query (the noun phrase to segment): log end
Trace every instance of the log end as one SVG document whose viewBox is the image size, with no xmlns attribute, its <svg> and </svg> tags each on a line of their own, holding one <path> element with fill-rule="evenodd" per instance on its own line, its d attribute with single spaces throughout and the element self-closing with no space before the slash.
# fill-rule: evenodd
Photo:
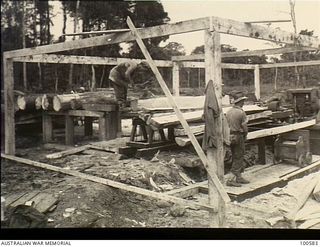
<svg viewBox="0 0 320 247">
<path fill-rule="evenodd" d="M 19 95 L 17 98 L 17 104 L 19 109 L 21 110 L 25 110 L 26 108 L 26 100 L 24 96 Z"/>
</svg>

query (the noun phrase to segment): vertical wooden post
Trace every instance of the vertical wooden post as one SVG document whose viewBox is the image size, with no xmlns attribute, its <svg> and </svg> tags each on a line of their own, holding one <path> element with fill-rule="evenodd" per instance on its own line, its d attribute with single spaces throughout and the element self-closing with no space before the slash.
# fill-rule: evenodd
<svg viewBox="0 0 320 247">
<path fill-rule="evenodd" d="M 52 141 L 53 133 L 52 116 L 44 112 L 43 111 L 42 118 L 42 129 L 43 141 L 44 143 L 48 143 L 48 142 Z"/>
<path fill-rule="evenodd" d="M 13 63 L 12 59 L 6 59 L 6 57 L 5 56 L 3 61 L 4 73 L 4 100 L 5 108 L 4 106 L 5 118 L 5 153 L 7 154 L 14 155 L 15 153 L 15 121 L 14 116 L 15 118 L 14 104 L 15 106 L 14 97 L 14 80 L 13 67 Z"/>
<path fill-rule="evenodd" d="M 109 116 L 110 115 L 106 113 L 106 116 L 100 117 L 99 118 L 99 140 L 102 141 L 107 139 L 107 130 L 106 132 L 107 127 L 106 124 L 107 126 L 107 121 L 106 121 Z"/>
<path fill-rule="evenodd" d="M 278 73 L 278 69 L 279 68 L 275 67 L 275 77 L 274 86 L 274 90 L 277 90 L 277 83 Z"/>
<path fill-rule="evenodd" d="M 85 136 L 92 136 L 93 132 L 93 121 L 92 117 L 85 117 L 84 120 L 84 132 Z"/>
<path fill-rule="evenodd" d="M 257 100 L 260 100 L 260 69 L 259 65 L 255 65 L 254 74 L 254 79 L 255 95 Z"/>
<path fill-rule="evenodd" d="M 210 79 L 214 81 L 216 95 L 220 109 L 222 109 L 222 87 L 221 68 L 221 59 L 220 38 L 220 34 L 217 32 L 212 32 L 208 30 L 205 30 L 205 80 L 207 84 Z M 215 173 L 221 182 L 223 182 L 224 174 L 224 162 L 223 147 L 222 124 L 222 110 L 219 117 L 215 119 L 215 122 L 213 128 L 217 128 L 217 135 L 216 139 L 217 143 L 217 148 L 209 148 L 207 151 L 207 157 L 209 161 L 208 165 L 210 171 Z M 214 210 L 210 211 L 210 227 L 223 227 L 225 223 L 225 204 L 218 192 L 212 181 L 209 180 L 208 184 L 209 196 L 209 205 L 214 207 Z"/>
<path fill-rule="evenodd" d="M 66 145 L 73 145 L 74 143 L 74 128 L 73 117 L 68 115 L 65 115 L 65 139 Z"/>
<path fill-rule="evenodd" d="M 180 94 L 180 87 L 179 82 L 180 84 L 179 79 L 180 81 L 179 74 L 180 70 L 179 65 L 177 62 L 173 62 L 172 74 L 172 78 L 173 94 L 175 96 L 179 96 Z"/>
</svg>

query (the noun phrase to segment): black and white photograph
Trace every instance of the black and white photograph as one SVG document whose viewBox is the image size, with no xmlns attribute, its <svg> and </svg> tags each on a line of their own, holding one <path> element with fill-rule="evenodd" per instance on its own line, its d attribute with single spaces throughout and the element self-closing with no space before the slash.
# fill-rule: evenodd
<svg viewBox="0 0 320 247">
<path fill-rule="evenodd" d="M 206 0 L 93 1 L 83 0 L 1 0 L 1 229 L 86 229 L 90 230 L 153 229 L 189 229 L 187 238 L 192 238 L 192 229 L 210 229 L 211 233 L 223 229 L 303 230 L 311 234 L 320 229 L 320 1 L 288 0 L 271 1 L 263 0 L 240 0 L 228 1 Z"/>
</svg>

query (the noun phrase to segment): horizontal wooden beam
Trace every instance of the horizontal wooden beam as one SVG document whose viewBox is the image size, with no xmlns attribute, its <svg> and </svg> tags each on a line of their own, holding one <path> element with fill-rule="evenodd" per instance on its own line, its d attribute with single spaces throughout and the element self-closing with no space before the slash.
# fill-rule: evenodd
<svg viewBox="0 0 320 247">
<path fill-rule="evenodd" d="M 289 32 L 283 31 L 279 29 L 269 28 L 253 24 L 248 24 L 233 20 L 216 17 L 207 17 L 205 18 L 201 18 L 168 24 L 145 28 L 137 31 L 139 35 L 142 39 L 149 38 L 184 33 L 198 31 L 206 29 L 212 29 L 218 32 L 233 35 L 271 41 L 281 43 L 294 44 L 295 42 L 294 34 Z M 134 37 L 131 32 L 127 31 L 128 32 L 123 32 L 76 40 L 66 42 L 47 45 L 4 52 L 4 58 L 11 58 L 23 56 L 53 53 L 69 50 L 79 49 L 111 44 L 115 44 L 124 42 L 133 41 Z M 299 35 L 297 38 L 299 46 L 312 47 L 318 49 L 320 48 L 320 40 L 314 37 L 303 35 Z M 209 27 L 213 25 L 213 29 Z"/>
<path fill-rule="evenodd" d="M 179 204 L 184 206 L 188 206 L 192 208 L 199 208 L 207 210 L 214 210 L 211 206 L 195 202 L 190 201 L 180 198 L 168 195 L 161 193 L 155 192 L 141 188 L 130 185 L 125 184 L 107 179 L 87 174 L 72 170 L 70 170 L 40 162 L 35 161 L 10 155 L 8 155 L 1 153 L 1 158 L 2 158 L 17 162 L 35 167 L 62 173 L 90 181 L 109 186 L 115 188 L 153 198 Z"/>
<path fill-rule="evenodd" d="M 316 120 L 314 119 L 315 120 L 311 120 L 293 124 L 277 127 L 249 132 L 247 136 L 247 140 L 251 140 L 280 134 L 285 133 L 296 130 L 301 129 L 312 126 L 316 124 Z M 175 137 L 175 139 L 176 143 L 180 146 L 186 146 L 190 144 L 191 143 L 189 138 L 187 137 Z M 202 139 L 202 135 L 197 136 L 198 140 Z"/>
<path fill-rule="evenodd" d="M 283 126 L 266 129 L 250 132 L 249 132 L 247 136 L 247 140 L 250 140 L 264 137 L 269 136 L 276 135 L 292 131 L 308 127 L 316 124 L 316 120 L 314 119 L 312 120 L 306 121 L 298 123 L 291 124 Z"/>
<path fill-rule="evenodd" d="M 129 29 L 114 29 L 112 30 L 108 30 L 96 31 L 82 32 L 76 33 L 62 34 L 62 36 L 73 36 L 86 35 L 99 34 L 103 34 L 116 33 L 127 32 L 131 30 Z M 136 29 L 140 29 L 142 28 L 138 28 Z"/>
<path fill-rule="evenodd" d="M 254 69 L 255 67 L 255 65 L 249 64 L 239 64 L 225 63 L 221 63 L 221 67 L 224 69 Z M 178 63 L 184 67 L 189 68 L 205 68 L 205 63 L 203 62 L 197 62 L 186 61 Z"/>
<path fill-rule="evenodd" d="M 116 65 L 122 62 L 130 61 L 134 61 L 138 63 L 147 60 L 141 59 L 120 58 L 104 57 L 82 56 L 65 55 L 45 54 L 40 55 L 12 58 L 14 62 L 44 63 L 65 64 L 77 64 L 100 65 Z M 254 69 L 254 65 L 246 64 L 237 64 L 223 63 L 221 68 L 232 69 Z M 190 62 L 187 61 L 179 63 L 184 67 L 191 68 L 204 68 L 204 62 Z M 159 67 L 173 67 L 173 61 L 162 60 L 154 60 L 155 64 Z"/>
<path fill-rule="evenodd" d="M 232 52 L 222 52 L 221 55 L 222 58 L 240 57 L 253 56 L 271 55 L 276 54 L 291 53 L 295 52 L 308 51 L 312 51 L 316 50 L 315 48 L 301 47 L 284 47 L 282 48 L 263 49 L 259 50 L 240 51 Z M 191 54 L 193 55 L 179 56 L 172 56 L 172 61 L 185 61 L 200 60 L 204 60 L 204 54 Z"/>
<path fill-rule="evenodd" d="M 271 23 L 286 22 L 290 22 L 293 20 L 288 19 L 290 20 L 263 20 L 259 21 L 261 20 L 257 21 L 247 21 L 244 23 L 252 23 L 250 24 L 255 23 Z"/>
<path fill-rule="evenodd" d="M 44 63 L 67 64 L 77 64 L 100 65 L 116 65 L 122 62 L 130 61 L 134 61 L 138 63 L 146 60 L 140 59 L 119 58 L 105 57 L 83 56 L 64 55 L 46 54 L 41 55 L 18 57 L 13 59 L 14 62 L 19 62 L 40 63 Z M 172 67 L 172 61 L 160 60 L 154 60 L 158 67 Z"/>
<path fill-rule="evenodd" d="M 320 60 L 313 60 L 309 61 L 302 61 L 296 62 L 282 63 L 266 64 L 262 64 L 258 66 L 261 68 L 268 68 L 285 67 L 303 66 L 305 66 L 320 65 Z"/>
</svg>

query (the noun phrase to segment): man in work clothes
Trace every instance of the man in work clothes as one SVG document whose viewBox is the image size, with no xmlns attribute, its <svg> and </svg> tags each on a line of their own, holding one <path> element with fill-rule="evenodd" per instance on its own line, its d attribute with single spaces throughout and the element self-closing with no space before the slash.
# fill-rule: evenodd
<svg viewBox="0 0 320 247">
<path fill-rule="evenodd" d="M 127 99 L 127 91 L 129 87 L 134 87 L 134 82 L 132 78 L 134 72 L 138 69 L 148 66 L 146 62 L 144 62 L 144 61 L 139 64 L 133 61 L 126 61 L 128 62 L 123 62 L 114 67 L 110 72 L 109 77 L 112 83 L 113 89 L 114 87 L 115 95 L 116 99 L 121 107 L 125 107 L 125 106 Z"/>
<path fill-rule="evenodd" d="M 228 186 L 240 187 L 242 184 L 246 184 L 250 182 L 243 178 L 241 174 L 244 170 L 244 164 L 245 142 L 248 131 L 247 122 L 247 118 L 245 113 L 242 108 L 247 97 L 242 97 L 236 96 L 234 102 L 234 106 L 226 113 L 226 117 L 229 124 L 230 132 L 230 144 L 232 156 L 232 165 L 231 170 L 232 176 L 227 182 Z"/>
</svg>

